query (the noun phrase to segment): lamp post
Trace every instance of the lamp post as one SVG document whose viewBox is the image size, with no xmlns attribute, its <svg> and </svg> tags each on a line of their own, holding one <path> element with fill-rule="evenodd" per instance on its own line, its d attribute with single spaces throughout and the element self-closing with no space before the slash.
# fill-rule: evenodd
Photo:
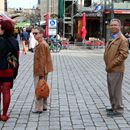
<svg viewBox="0 0 130 130">
<path fill-rule="evenodd" d="M 47 3 L 47 11 L 49 14 L 50 10 L 50 0 L 48 0 Z"/>
<path fill-rule="evenodd" d="M 115 18 L 114 17 L 114 9 L 113 0 L 111 0 L 111 19 Z"/>
<path fill-rule="evenodd" d="M 107 29 L 106 31 L 107 23 L 106 22 L 107 18 L 105 14 L 106 8 L 106 2 L 107 4 L 106 0 L 104 1 L 103 12 L 103 18 L 104 22 L 103 20 L 104 25 L 103 30 L 103 36 L 105 41 L 106 41 Z"/>
<path fill-rule="evenodd" d="M 72 4 L 71 17 L 71 34 L 73 37 L 73 21 L 74 9 L 74 0 L 72 0 Z"/>
<path fill-rule="evenodd" d="M 32 16 L 30 20 L 30 22 L 33 26 L 34 25 L 36 24 L 36 20 L 35 11 L 35 7 L 33 5 L 32 12 Z"/>
<path fill-rule="evenodd" d="M 5 11 L 7 11 L 7 0 L 4 1 L 5 7 Z"/>
<path fill-rule="evenodd" d="M 36 22 L 36 24 L 37 22 L 40 27 L 41 14 L 40 16 L 40 9 L 38 8 L 35 9 Z"/>
<path fill-rule="evenodd" d="M 63 13 L 64 11 L 63 22 L 63 35 L 65 38 L 65 0 L 63 0 L 63 4 L 64 8 L 63 6 L 64 10 Z"/>
</svg>

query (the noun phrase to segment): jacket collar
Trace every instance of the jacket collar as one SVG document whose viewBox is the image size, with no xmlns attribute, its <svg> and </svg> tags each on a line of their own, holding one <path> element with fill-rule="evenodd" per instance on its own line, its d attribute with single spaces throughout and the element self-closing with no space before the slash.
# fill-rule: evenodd
<svg viewBox="0 0 130 130">
<path fill-rule="evenodd" d="M 121 34 L 117 36 L 114 40 L 110 41 L 109 42 L 107 46 L 107 49 L 109 49 L 109 48 L 113 43 L 114 45 L 115 40 L 116 42 L 121 36 L 122 38 L 122 33 L 119 33 Z"/>
</svg>

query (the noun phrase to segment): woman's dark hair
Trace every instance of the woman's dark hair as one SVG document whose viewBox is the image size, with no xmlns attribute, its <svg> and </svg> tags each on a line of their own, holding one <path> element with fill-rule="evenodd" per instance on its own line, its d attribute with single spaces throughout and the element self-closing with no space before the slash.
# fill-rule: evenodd
<svg viewBox="0 0 130 130">
<path fill-rule="evenodd" d="M 4 31 L 4 35 L 13 35 L 14 33 L 14 25 L 11 20 L 0 20 L 1 29 Z"/>
</svg>

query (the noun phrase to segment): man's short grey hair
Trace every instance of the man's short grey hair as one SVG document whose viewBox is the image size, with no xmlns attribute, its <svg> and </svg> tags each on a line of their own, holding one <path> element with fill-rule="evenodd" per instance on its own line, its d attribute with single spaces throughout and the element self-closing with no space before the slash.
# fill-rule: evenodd
<svg viewBox="0 0 130 130">
<path fill-rule="evenodd" d="M 118 22 L 121 27 L 121 23 L 120 19 L 113 18 L 115 19 L 111 19 L 110 24 L 114 21 Z"/>
<path fill-rule="evenodd" d="M 44 33 L 44 29 L 41 27 L 35 26 L 37 27 L 33 28 L 39 30 L 40 33 Z"/>
</svg>

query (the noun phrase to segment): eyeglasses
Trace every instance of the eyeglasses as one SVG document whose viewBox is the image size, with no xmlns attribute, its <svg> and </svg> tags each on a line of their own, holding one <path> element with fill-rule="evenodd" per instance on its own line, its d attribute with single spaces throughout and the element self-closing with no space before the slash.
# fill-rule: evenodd
<svg viewBox="0 0 130 130">
<path fill-rule="evenodd" d="M 34 32 L 33 35 L 36 35 L 40 32 Z"/>
</svg>

